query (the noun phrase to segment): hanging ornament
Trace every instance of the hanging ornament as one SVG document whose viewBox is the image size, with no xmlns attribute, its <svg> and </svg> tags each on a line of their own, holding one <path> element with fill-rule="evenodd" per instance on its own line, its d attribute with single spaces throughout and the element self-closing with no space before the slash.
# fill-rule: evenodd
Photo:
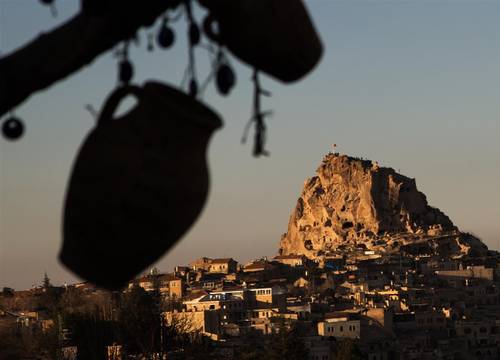
<svg viewBox="0 0 500 360">
<path fill-rule="evenodd" d="M 216 77 L 216 85 L 217 89 L 221 95 L 227 96 L 231 90 L 234 86 L 236 81 L 236 77 L 234 72 L 230 66 L 226 62 L 218 66 Z"/>
<path fill-rule="evenodd" d="M 167 23 L 167 19 L 164 19 L 161 26 L 157 36 L 157 42 L 160 47 L 165 49 L 169 48 L 174 44 L 175 38 L 175 34 L 171 27 L 169 27 Z"/>
<path fill-rule="evenodd" d="M 273 111 L 261 111 L 261 96 L 271 96 L 270 92 L 261 88 L 260 82 L 258 77 L 259 73 L 257 69 L 254 69 L 252 80 L 254 83 L 254 91 L 253 114 L 246 127 L 241 141 L 245 144 L 249 128 L 254 122 L 255 128 L 254 142 L 253 155 L 256 157 L 269 155 L 268 151 L 264 149 L 266 138 L 266 132 L 265 117 L 271 115 Z"/>
<path fill-rule="evenodd" d="M 5 138 L 9 140 L 16 140 L 20 138 L 23 134 L 24 132 L 24 125 L 22 121 L 18 118 L 14 116 L 12 116 L 6 120 L 5 121 L 2 126 L 2 132 Z"/>
</svg>

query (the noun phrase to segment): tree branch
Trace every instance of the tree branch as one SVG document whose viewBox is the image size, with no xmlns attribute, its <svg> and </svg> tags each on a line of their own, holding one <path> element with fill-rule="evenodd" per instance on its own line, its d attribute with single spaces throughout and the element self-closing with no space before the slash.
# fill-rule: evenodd
<svg viewBox="0 0 500 360">
<path fill-rule="evenodd" d="M 97 57 L 120 42 L 133 37 L 141 26 L 151 25 L 155 19 L 168 9 L 178 5 L 180 1 L 164 0 L 150 0 L 142 2 L 127 0 L 96 0 L 87 0 L 90 4 L 102 1 L 108 6 L 99 14 L 82 11 L 61 26 L 46 34 L 42 34 L 20 49 L 5 57 L 0 59 L 0 117 L 4 114 L 24 101 L 34 92 L 45 89 L 54 83 L 72 74 L 91 62 Z M 85 9 L 86 0 L 83 0 L 83 9 Z"/>
</svg>

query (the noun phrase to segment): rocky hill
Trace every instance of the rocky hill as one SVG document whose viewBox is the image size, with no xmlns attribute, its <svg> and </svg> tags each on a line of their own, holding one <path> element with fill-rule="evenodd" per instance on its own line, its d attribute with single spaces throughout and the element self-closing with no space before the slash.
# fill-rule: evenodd
<svg viewBox="0 0 500 360">
<path fill-rule="evenodd" d="M 480 240 L 469 234 L 462 233 L 443 212 L 436 208 L 429 206 L 425 195 L 417 190 L 415 179 L 409 178 L 396 172 L 391 168 L 380 167 L 374 162 L 337 154 L 330 153 L 324 157 L 322 163 L 318 168 L 315 176 L 305 181 L 303 191 L 291 215 L 287 231 L 280 240 L 280 254 L 303 254 L 310 258 L 314 258 L 348 248 L 376 251 L 382 253 L 405 251 L 414 253 L 454 257 L 484 255 L 488 249 Z"/>
</svg>

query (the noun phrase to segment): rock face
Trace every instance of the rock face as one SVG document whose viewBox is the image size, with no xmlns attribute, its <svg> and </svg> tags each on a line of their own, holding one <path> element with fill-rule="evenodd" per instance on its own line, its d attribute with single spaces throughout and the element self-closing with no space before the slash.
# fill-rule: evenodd
<svg viewBox="0 0 500 360">
<path fill-rule="evenodd" d="M 348 248 L 370 250 L 388 253 L 403 250 L 423 254 L 440 254 L 444 256 L 481 255 L 488 250 L 481 241 L 469 234 L 461 233 L 448 217 L 438 209 L 428 205 L 425 195 L 417 190 L 415 180 L 397 173 L 391 168 L 380 167 L 374 162 L 331 153 L 325 156 L 314 177 L 306 180 L 302 193 L 290 217 L 287 233 L 282 236 L 280 243 L 280 254 L 303 254 L 310 258 L 314 258 Z"/>
</svg>

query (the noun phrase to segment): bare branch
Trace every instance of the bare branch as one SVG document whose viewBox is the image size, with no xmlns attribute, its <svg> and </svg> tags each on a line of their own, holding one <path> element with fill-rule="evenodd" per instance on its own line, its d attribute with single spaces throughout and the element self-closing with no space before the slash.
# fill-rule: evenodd
<svg viewBox="0 0 500 360">
<path fill-rule="evenodd" d="M 94 60 L 94 59 L 120 42 L 133 36 L 141 26 L 150 25 L 159 16 L 169 8 L 177 6 L 179 1 L 164 0 L 149 0 L 144 2 L 107 0 L 108 9 L 102 14 L 92 14 L 82 11 L 61 26 L 46 34 L 42 34 L 20 49 L 5 57 L 0 60 L 0 116 L 24 101 L 34 92 L 44 89 L 77 71 Z"/>
</svg>

